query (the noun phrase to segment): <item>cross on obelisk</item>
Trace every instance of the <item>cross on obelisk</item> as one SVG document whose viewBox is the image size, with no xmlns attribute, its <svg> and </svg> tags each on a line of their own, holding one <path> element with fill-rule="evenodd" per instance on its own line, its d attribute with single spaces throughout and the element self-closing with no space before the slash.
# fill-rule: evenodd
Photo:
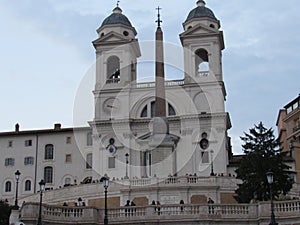
<svg viewBox="0 0 300 225">
<path fill-rule="evenodd" d="M 159 28 L 162 22 L 162 20 L 160 18 L 160 10 L 163 9 L 158 6 L 159 7 L 155 9 L 158 11 L 158 20 L 156 21 L 158 24 L 158 26 Z"/>
</svg>

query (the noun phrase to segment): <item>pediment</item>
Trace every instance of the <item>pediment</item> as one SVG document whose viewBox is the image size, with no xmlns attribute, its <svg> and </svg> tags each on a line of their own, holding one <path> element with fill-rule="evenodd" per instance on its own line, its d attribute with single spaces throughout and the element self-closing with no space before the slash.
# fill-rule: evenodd
<svg viewBox="0 0 300 225">
<path fill-rule="evenodd" d="M 102 37 L 99 38 L 94 41 L 93 40 L 93 44 L 97 44 L 101 43 L 110 42 L 108 43 L 115 42 L 124 42 L 124 41 L 128 42 L 129 40 L 128 38 L 124 38 L 124 36 L 117 33 L 113 31 L 110 32 Z"/>
<path fill-rule="evenodd" d="M 183 37 L 181 36 L 199 35 L 204 35 L 215 34 L 219 34 L 219 30 L 217 30 L 201 24 L 200 24 L 196 26 L 191 28 L 184 32 L 179 36 Z"/>
</svg>

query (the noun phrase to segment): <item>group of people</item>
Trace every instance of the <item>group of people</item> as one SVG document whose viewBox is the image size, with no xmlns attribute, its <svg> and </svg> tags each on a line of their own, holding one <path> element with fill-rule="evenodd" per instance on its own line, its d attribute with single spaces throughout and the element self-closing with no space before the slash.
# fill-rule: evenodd
<svg viewBox="0 0 300 225">
<path fill-rule="evenodd" d="M 133 207 L 137 205 L 132 201 L 128 200 L 127 201 L 124 207 L 130 207 L 129 209 L 125 208 L 125 216 L 132 216 L 136 214 L 136 207 Z M 155 201 L 153 200 L 150 205 L 154 207 L 154 210 L 157 215 L 161 215 L 161 205 L 159 201 Z M 207 202 L 209 205 L 208 210 L 209 208 L 209 214 L 214 214 L 214 206 L 211 204 L 214 204 L 214 201 L 209 197 Z M 184 204 L 185 204 L 183 200 L 180 200 L 179 205 L 180 203 L 180 211 L 183 212 L 184 210 Z"/>
<path fill-rule="evenodd" d="M 211 206 L 208 207 L 209 211 L 209 214 L 214 214 L 214 207 L 210 205 L 215 203 L 214 202 L 209 196 L 208 202 L 207 203 Z"/>
<path fill-rule="evenodd" d="M 129 216 L 131 215 L 133 216 L 136 212 L 136 208 L 132 208 L 128 209 L 125 208 L 125 216 Z M 130 207 L 128 206 L 133 207 L 137 205 L 132 201 L 128 200 L 127 200 L 126 205 L 125 203 L 125 207 Z"/>
<path fill-rule="evenodd" d="M 160 208 L 161 210 L 160 206 L 160 202 L 158 201 L 155 202 L 154 199 L 151 204 L 151 205 L 155 206 L 154 208 L 155 210 L 155 214 L 156 212 L 159 216 L 160 214 Z"/>
</svg>

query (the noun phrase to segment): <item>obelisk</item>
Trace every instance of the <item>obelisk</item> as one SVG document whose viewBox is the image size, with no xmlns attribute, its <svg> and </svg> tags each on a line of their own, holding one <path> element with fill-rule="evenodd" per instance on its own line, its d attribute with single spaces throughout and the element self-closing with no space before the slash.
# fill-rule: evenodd
<svg viewBox="0 0 300 225">
<path fill-rule="evenodd" d="M 158 25 L 157 27 L 156 34 L 156 53 L 155 74 L 156 87 L 155 92 L 155 105 L 156 103 L 155 117 L 166 117 L 166 108 L 165 91 L 165 87 L 164 66 L 164 59 L 163 38 L 163 33 L 161 27 L 160 11 L 158 11 L 162 8 L 157 7 L 158 13 L 158 20 L 156 21 Z"/>
<path fill-rule="evenodd" d="M 169 127 L 166 115 L 165 83 L 164 66 L 164 58 L 163 37 L 163 33 L 161 27 L 162 22 L 160 18 L 160 7 L 158 7 L 158 20 L 156 21 L 158 25 L 156 30 L 155 55 L 155 116 L 153 119 L 153 134 L 159 135 L 159 137 L 155 137 L 155 139 L 161 139 L 161 142 L 164 138 L 164 135 L 169 133 Z"/>
</svg>

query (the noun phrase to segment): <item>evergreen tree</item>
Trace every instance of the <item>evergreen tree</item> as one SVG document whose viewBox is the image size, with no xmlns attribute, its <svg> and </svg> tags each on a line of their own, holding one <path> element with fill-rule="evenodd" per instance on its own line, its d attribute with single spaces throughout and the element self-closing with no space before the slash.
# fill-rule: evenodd
<svg viewBox="0 0 300 225">
<path fill-rule="evenodd" d="M 260 201 L 265 201 L 270 199 L 269 185 L 267 181 L 266 173 L 271 170 L 274 174 L 274 180 L 272 185 L 273 197 L 277 197 L 281 194 L 286 194 L 292 187 L 293 181 L 290 179 L 288 171 L 289 167 L 283 161 L 283 153 L 280 154 L 279 144 L 274 135 L 272 128 L 270 129 L 265 128 L 261 121 L 259 124 L 250 129 L 250 133 L 244 133 L 245 136 L 240 139 L 245 143 L 242 145 L 245 155 L 236 171 L 237 175 L 237 178 L 243 181 L 243 183 L 238 185 L 236 200 L 240 203 L 248 203 L 253 199 Z"/>
<path fill-rule="evenodd" d="M 1 200 L 0 201 L 0 225 L 8 225 L 9 223 L 9 219 L 11 211 L 11 206 L 8 205 L 5 201 Z"/>
</svg>

